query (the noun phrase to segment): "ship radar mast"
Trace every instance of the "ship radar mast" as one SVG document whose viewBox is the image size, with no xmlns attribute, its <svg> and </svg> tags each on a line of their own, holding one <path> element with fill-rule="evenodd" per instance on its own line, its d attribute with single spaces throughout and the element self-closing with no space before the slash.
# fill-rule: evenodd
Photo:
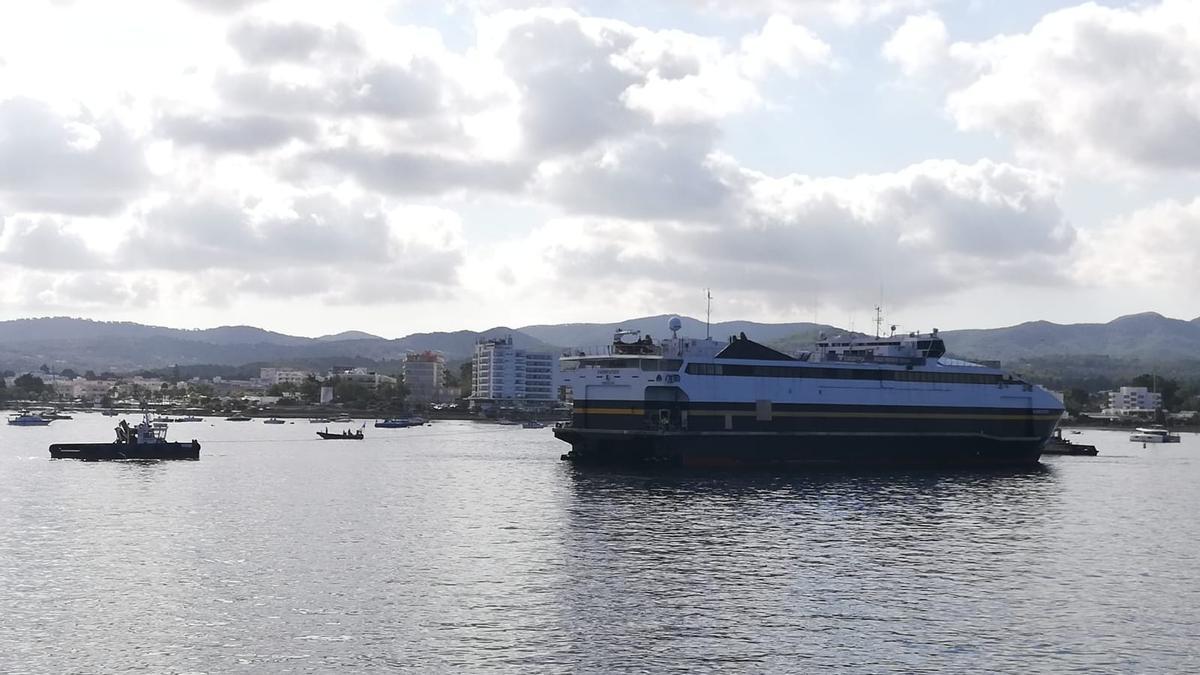
<svg viewBox="0 0 1200 675">
<path fill-rule="evenodd" d="M 706 308 L 706 340 L 711 340 L 711 302 L 712 300 L 711 289 L 705 288 L 707 305 Z"/>
</svg>

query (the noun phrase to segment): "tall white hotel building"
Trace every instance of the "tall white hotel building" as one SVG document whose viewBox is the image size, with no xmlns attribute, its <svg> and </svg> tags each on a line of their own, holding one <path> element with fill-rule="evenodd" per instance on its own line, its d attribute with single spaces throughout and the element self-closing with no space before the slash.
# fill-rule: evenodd
<svg viewBox="0 0 1200 675">
<path fill-rule="evenodd" d="M 558 355 L 550 352 L 529 351 L 514 347 L 511 336 L 503 338 L 484 339 L 476 343 L 473 358 L 472 407 L 511 406 L 529 408 L 551 408 L 558 401 L 559 365 Z"/>
</svg>

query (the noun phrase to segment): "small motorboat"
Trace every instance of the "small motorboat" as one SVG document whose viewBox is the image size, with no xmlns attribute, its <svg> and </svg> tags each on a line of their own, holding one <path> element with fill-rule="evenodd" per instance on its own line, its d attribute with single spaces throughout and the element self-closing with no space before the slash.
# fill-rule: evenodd
<svg viewBox="0 0 1200 675">
<path fill-rule="evenodd" d="M 225 418 L 226 421 L 237 422 L 244 422 L 251 421 L 252 418 L 248 416 L 239 414 L 235 414 L 235 415 Z"/>
<path fill-rule="evenodd" d="M 349 415 L 339 415 L 331 420 L 331 422 L 336 423 L 349 423 L 353 421 Z"/>
<path fill-rule="evenodd" d="M 329 432 L 327 428 L 325 431 L 318 431 L 317 434 L 322 440 L 362 440 L 364 436 L 361 429 L 352 432 L 348 429 L 342 432 Z"/>
<path fill-rule="evenodd" d="M 509 426 L 516 426 L 520 424 L 519 422 L 505 418 L 503 418 L 496 420 L 496 424 L 500 425 Z"/>
<path fill-rule="evenodd" d="M 419 417 L 411 418 L 391 418 L 380 421 L 375 421 L 374 426 L 377 428 L 404 428 L 423 425 L 428 421 Z"/>
<path fill-rule="evenodd" d="M 273 417 L 263 421 L 264 424 L 279 425 L 286 424 L 285 420 L 278 419 L 278 418 Z"/>
<path fill-rule="evenodd" d="M 149 414 L 145 414 L 142 421 L 134 428 L 123 419 L 116 428 L 116 440 L 110 443 L 73 443 L 51 444 L 49 450 L 52 459 L 75 459 L 87 461 L 120 460 L 199 460 L 200 444 L 194 439 L 189 443 L 166 441 L 167 424 L 152 421 Z"/>
<path fill-rule="evenodd" d="M 332 420 L 328 418 L 309 418 L 308 421 L 310 423 L 318 423 L 327 424 L 331 422 Z"/>
<path fill-rule="evenodd" d="M 546 424 L 540 421 L 536 420 L 527 420 L 522 423 L 522 427 L 526 429 L 539 429 L 546 428 Z"/>
<path fill-rule="evenodd" d="M 22 411 L 8 417 L 7 424 L 17 426 L 46 426 L 50 424 L 52 420 L 40 415 L 33 414 L 28 411 Z"/>
</svg>

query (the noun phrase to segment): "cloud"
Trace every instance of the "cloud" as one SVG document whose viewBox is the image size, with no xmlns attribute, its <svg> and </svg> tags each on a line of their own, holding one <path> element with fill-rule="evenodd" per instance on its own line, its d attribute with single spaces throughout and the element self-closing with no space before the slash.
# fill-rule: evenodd
<svg viewBox="0 0 1200 675">
<path fill-rule="evenodd" d="M 234 13 L 261 3 L 265 0 L 183 0 L 185 3 L 198 9 L 213 13 L 222 14 Z"/>
<path fill-rule="evenodd" d="M 618 143 L 604 144 L 589 152 L 558 162 L 544 164 L 534 189 L 568 212 L 612 216 L 631 219 L 702 220 L 719 219 L 724 215 L 731 191 L 720 171 L 718 161 L 710 156 L 711 140 L 706 133 L 683 133 L 636 136 Z"/>
<path fill-rule="evenodd" d="M 778 71 L 793 77 L 809 67 L 826 66 L 831 62 L 831 48 L 809 30 L 781 17 L 768 20 L 760 33 L 747 36 L 735 50 L 719 40 L 674 30 L 653 31 L 612 20 L 584 17 L 566 10 L 533 10 L 524 12 L 505 12 L 486 20 L 481 28 L 483 49 L 497 58 L 518 91 L 522 132 L 527 150 L 541 157 L 580 151 L 598 143 L 641 133 L 653 126 L 707 124 L 761 105 L 760 80 Z"/>
<path fill-rule="evenodd" d="M 464 189 L 506 191 L 518 191 L 525 181 L 529 171 L 528 165 L 418 152 L 390 152 L 358 147 L 347 147 L 320 151 L 309 155 L 307 159 L 316 165 L 331 168 L 354 177 L 366 188 L 393 195 L 429 195 Z"/>
<path fill-rule="evenodd" d="M 1012 141 L 1022 159 L 1081 172 L 1118 177 L 1146 171 L 1200 171 L 1200 99 L 1195 84 L 1200 78 L 1200 4 L 1187 0 L 1165 0 L 1129 8 L 1112 8 L 1089 3 L 1046 14 L 1028 33 L 1001 36 L 977 43 L 956 42 L 943 49 L 944 37 L 934 16 L 910 18 L 885 47 L 885 55 L 909 75 L 943 66 L 949 73 L 946 109 L 961 130 L 992 132 Z"/>
<path fill-rule="evenodd" d="M 159 289 L 157 280 L 140 275 L 109 272 L 94 272 L 54 275 L 37 272 L 25 272 L 10 276 L 14 288 L 8 295 L 8 303 L 32 310 L 53 310 L 82 311 L 117 307 L 126 308 L 146 308 L 159 300 Z"/>
<path fill-rule="evenodd" d="M 211 150 L 229 152 L 253 152 L 282 145 L 292 139 L 311 140 L 317 130 L 316 124 L 308 120 L 279 118 L 263 115 L 229 116 L 214 117 L 185 115 L 167 115 L 160 120 L 159 129 L 162 134 L 181 144 L 201 146 Z"/>
<path fill-rule="evenodd" d="M 882 53 L 886 60 L 896 64 L 904 75 L 911 77 L 924 75 L 944 63 L 948 57 L 948 33 L 945 25 L 937 14 L 931 12 L 907 17 L 903 23 L 883 46 Z"/>
<path fill-rule="evenodd" d="M 106 256 L 90 248 L 83 239 L 69 229 L 65 220 L 47 217 L 41 218 L 17 217 L 4 220 L 3 235 L 4 246 L 0 251 L 0 261 L 13 265 L 34 269 L 80 270 L 107 266 L 108 261 Z"/>
<path fill-rule="evenodd" d="M 893 15 L 917 11 L 936 4 L 937 0 L 701 0 L 699 4 L 706 9 L 726 14 L 746 16 L 769 16 L 778 15 L 798 19 L 827 18 L 844 25 L 874 21 Z"/>
<path fill-rule="evenodd" d="M 229 30 L 229 41 L 244 61 L 254 64 L 268 64 L 280 62 L 304 62 L 318 55 L 360 55 L 364 49 L 359 35 L 348 27 L 341 25 L 331 28 L 301 22 L 273 23 L 251 18 L 235 23 Z"/>
<path fill-rule="evenodd" d="M 444 83 L 438 66 L 432 61 L 419 59 L 405 65 L 378 63 L 368 65 L 351 73 L 324 73 L 299 82 L 291 82 L 273 75 L 269 69 L 226 74 L 218 78 L 217 89 L 232 105 L 265 114 L 285 115 L 375 115 L 388 118 L 409 119 L 430 116 L 444 109 Z"/>
<path fill-rule="evenodd" d="M 587 278 L 603 286 L 608 280 L 634 287 L 644 283 L 668 293 L 712 285 L 746 297 L 761 296 L 762 302 L 783 307 L 813 287 L 824 287 L 827 296 L 843 302 L 864 301 L 859 295 L 885 281 L 897 293 L 916 299 L 990 285 L 1066 283 L 1055 260 L 1074 246 L 1077 234 L 1057 205 L 1058 182 L 1041 173 L 987 160 L 968 165 L 950 161 L 928 161 L 891 173 L 844 178 L 770 177 L 726 166 L 729 217 L 706 222 L 683 219 L 652 221 L 610 218 L 567 218 L 546 227 L 538 244 L 545 260 L 558 262 L 555 275 Z"/>
<path fill-rule="evenodd" d="M 1200 283 L 1200 197 L 1190 201 L 1166 200 L 1115 218 L 1103 227 L 1088 233 L 1084 239 L 1082 261 L 1075 272 L 1079 278 L 1101 286 L 1116 287 L 1124 291 L 1135 289 L 1141 294 L 1169 289 L 1172 294 L 1182 292 L 1191 298 L 1196 298 Z"/>
<path fill-rule="evenodd" d="M 0 102 L 0 178 L 0 196 L 15 210 L 79 214 L 108 214 L 116 212 L 148 186 L 150 176 L 145 164 L 143 147 L 115 120 L 96 118 L 84 112 L 71 115 L 59 114 L 42 102 L 24 98 L 13 98 Z"/>
</svg>

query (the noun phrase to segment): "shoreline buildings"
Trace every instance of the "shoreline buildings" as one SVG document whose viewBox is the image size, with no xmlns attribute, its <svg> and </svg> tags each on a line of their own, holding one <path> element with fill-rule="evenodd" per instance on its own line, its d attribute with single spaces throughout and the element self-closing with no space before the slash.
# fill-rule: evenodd
<svg viewBox="0 0 1200 675">
<path fill-rule="evenodd" d="M 472 410 L 485 410 L 507 407 L 526 409 L 546 409 L 554 407 L 558 400 L 559 366 L 558 354 L 526 350 L 514 346 L 511 335 L 503 338 L 482 339 L 476 343 L 472 361 L 473 369 L 471 403 Z"/>
</svg>

